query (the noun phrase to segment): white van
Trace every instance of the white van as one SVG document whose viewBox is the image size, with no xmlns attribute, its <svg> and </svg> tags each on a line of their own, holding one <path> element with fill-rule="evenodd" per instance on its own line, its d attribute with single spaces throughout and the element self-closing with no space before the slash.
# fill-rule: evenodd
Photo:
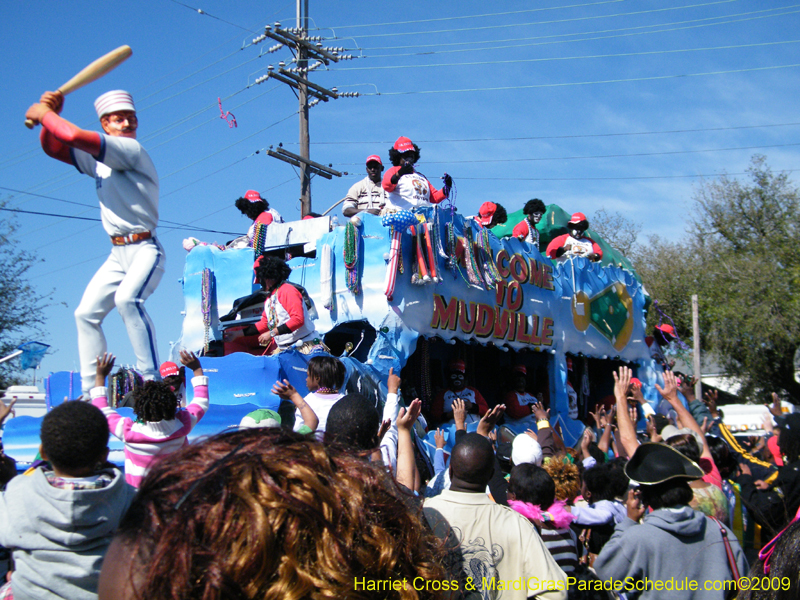
<svg viewBox="0 0 800 600">
<path fill-rule="evenodd" d="M 734 435 L 741 436 L 762 436 L 766 434 L 763 428 L 763 417 L 767 415 L 771 416 L 768 408 L 764 405 L 741 404 L 719 405 L 718 408 L 724 415 L 723 422 Z M 795 406 L 782 400 L 781 404 L 782 412 L 788 414 L 795 412 Z M 773 418 L 773 426 L 775 422 Z"/>
<path fill-rule="evenodd" d="M 47 413 L 45 394 L 35 386 L 9 386 L 2 396 L 2 401 L 7 405 L 15 398 L 17 401 L 13 408 L 15 416 L 23 416 L 42 417 Z"/>
</svg>

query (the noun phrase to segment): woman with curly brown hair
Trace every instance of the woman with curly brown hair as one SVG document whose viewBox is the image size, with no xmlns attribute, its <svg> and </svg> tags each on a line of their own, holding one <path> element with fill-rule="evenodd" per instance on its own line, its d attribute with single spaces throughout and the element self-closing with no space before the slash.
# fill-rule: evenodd
<svg viewBox="0 0 800 600">
<path fill-rule="evenodd" d="M 99 590 L 99 600 L 122 599 L 174 600 L 194 598 L 206 600 L 228 599 L 373 598 L 377 590 L 382 597 L 409 599 L 440 597 L 441 584 L 450 580 L 442 568 L 444 555 L 439 541 L 429 532 L 418 512 L 408 510 L 402 493 L 388 474 L 353 455 L 333 449 L 282 428 L 244 430 L 223 434 L 187 447 L 158 463 L 147 476 L 106 557 Z"/>
</svg>

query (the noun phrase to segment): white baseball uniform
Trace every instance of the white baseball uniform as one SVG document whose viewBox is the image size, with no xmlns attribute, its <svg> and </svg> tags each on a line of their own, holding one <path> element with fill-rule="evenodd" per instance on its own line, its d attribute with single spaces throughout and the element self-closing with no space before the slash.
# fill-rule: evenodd
<svg viewBox="0 0 800 600">
<path fill-rule="evenodd" d="M 159 364 L 154 326 L 144 307 L 144 302 L 158 286 L 165 269 L 165 252 L 154 235 L 158 220 L 159 181 L 152 160 L 136 139 L 101 134 L 101 149 L 97 158 L 78 149 L 70 148 L 73 165 L 82 173 L 95 178 L 103 227 L 108 235 L 114 237 L 150 231 L 152 238 L 112 248 L 110 256 L 91 279 L 75 312 L 83 391 L 86 395 L 95 383 L 96 357 L 107 351 L 107 343 L 101 327 L 103 319 L 116 306 L 124 322 L 137 359 L 137 368 L 145 380 L 159 379 Z"/>
</svg>

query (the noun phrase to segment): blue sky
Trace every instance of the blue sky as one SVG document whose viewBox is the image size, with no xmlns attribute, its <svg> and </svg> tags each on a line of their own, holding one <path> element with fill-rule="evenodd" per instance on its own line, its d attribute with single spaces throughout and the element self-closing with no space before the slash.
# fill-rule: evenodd
<svg viewBox="0 0 800 600">
<path fill-rule="evenodd" d="M 511 213 L 533 197 L 590 215 L 600 208 L 621 212 L 643 224 L 643 235 L 681 236 L 690 218 L 692 194 L 704 177 L 743 173 L 753 153 L 765 154 L 774 170 L 797 170 L 800 126 L 797 104 L 800 60 L 800 5 L 785 1 L 548 0 L 540 2 L 322 2 L 311 0 L 312 29 L 357 58 L 314 71 L 313 82 L 366 95 L 316 105 L 311 110 L 312 159 L 351 174 L 335 180 L 314 179 L 312 187 L 313 210 L 321 212 L 343 197 L 350 185 L 364 176 L 363 160 L 373 152 L 385 157 L 397 136 L 411 137 L 423 150 L 419 168 L 437 187 L 445 170 L 456 180 L 458 210 L 473 215 L 483 201 L 501 202 Z M 37 136 L 22 125 L 26 108 L 97 57 L 124 43 L 133 47 L 133 57 L 104 78 L 68 96 L 63 115 L 82 127 L 97 128 L 92 101 L 108 89 L 123 88 L 133 92 L 140 118 L 139 136 L 162 177 L 159 237 L 168 252 L 167 273 L 146 306 L 156 324 L 162 357 L 180 334 L 183 303 L 180 284 L 185 255 L 180 243 L 185 236 L 224 243 L 249 226 L 232 203 L 248 189 L 257 189 L 288 219 L 299 217 L 299 182 L 290 166 L 266 156 L 264 149 L 280 143 L 297 152 L 297 101 L 289 88 L 273 81 L 253 85 L 268 65 L 292 59 L 287 48 L 265 55 L 271 40 L 252 45 L 268 22 L 294 26 L 295 2 L 219 0 L 152 0 L 137 2 L 72 0 L 0 3 L 3 93 L 0 99 L 0 197 L 10 208 L 84 218 L 99 218 L 93 183 L 68 166 L 49 159 L 39 149 Z M 78 369 L 73 312 L 89 279 L 108 254 L 109 242 L 98 221 L 17 213 L 19 248 L 37 253 L 41 260 L 29 274 L 40 292 L 53 292 L 53 304 L 44 311 L 53 352 L 44 359 L 41 372 Z M 134 361 L 122 322 L 114 311 L 105 322 L 110 348 L 124 364 Z M 239 123 L 233 130 L 221 118 L 217 98 Z"/>
</svg>

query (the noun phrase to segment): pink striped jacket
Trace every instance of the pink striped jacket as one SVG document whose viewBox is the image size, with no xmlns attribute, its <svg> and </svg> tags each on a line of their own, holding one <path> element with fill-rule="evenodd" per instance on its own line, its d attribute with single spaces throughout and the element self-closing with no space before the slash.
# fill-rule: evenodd
<svg viewBox="0 0 800 600">
<path fill-rule="evenodd" d="M 125 445 L 125 471 L 126 481 L 137 489 L 149 468 L 157 458 L 173 453 L 188 443 L 187 436 L 204 415 L 209 407 L 208 392 L 208 376 L 199 376 L 192 379 L 194 390 L 194 400 L 185 408 L 179 409 L 174 419 L 155 422 L 140 422 L 121 416 L 112 408 L 108 406 L 106 387 L 96 387 L 91 390 L 92 404 L 101 409 L 106 416 L 111 434 L 123 441 Z"/>
</svg>

